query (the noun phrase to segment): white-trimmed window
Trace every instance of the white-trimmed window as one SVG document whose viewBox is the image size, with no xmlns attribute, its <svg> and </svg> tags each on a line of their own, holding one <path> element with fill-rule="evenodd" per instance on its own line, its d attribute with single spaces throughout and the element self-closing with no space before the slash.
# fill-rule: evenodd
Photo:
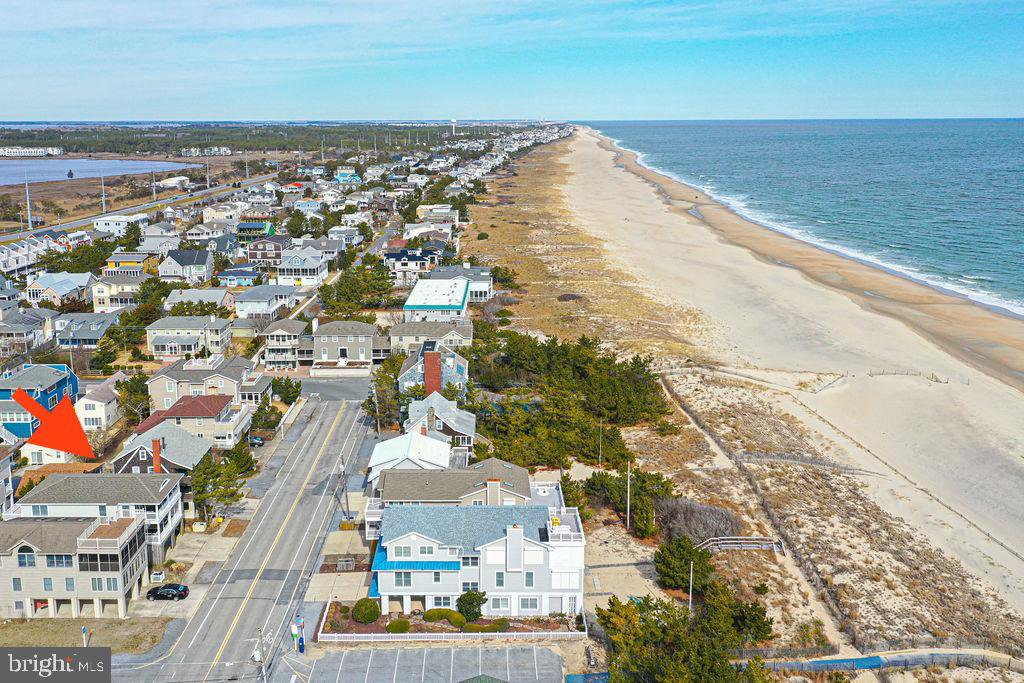
<svg viewBox="0 0 1024 683">
<path fill-rule="evenodd" d="M 539 599 L 536 597 L 520 597 L 520 610 L 525 611 L 535 611 L 539 609 Z"/>
<path fill-rule="evenodd" d="M 524 572 L 524 586 L 528 588 L 534 588 L 534 572 L 530 571 Z"/>
<path fill-rule="evenodd" d="M 479 566 L 479 556 L 464 556 L 461 561 L 463 567 L 475 567 Z"/>
<path fill-rule="evenodd" d="M 433 604 L 435 608 L 450 608 L 452 603 L 451 602 L 451 596 L 434 596 L 433 600 Z"/>
<path fill-rule="evenodd" d="M 407 588 L 411 587 L 411 572 L 395 572 L 395 586 L 399 588 Z"/>
<path fill-rule="evenodd" d="M 490 606 L 492 610 L 509 610 L 509 597 L 492 597 L 490 600 Z"/>
<path fill-rule="evenodd" d="M 578 589 L 580 585 L 578 572 L 552 572 L 552 588 L 557 589 Z"/>
<path fill-rule="evenodd" d="M 495 586 L 502 589 L 505 585 L 505 573 L 501 571 L 495 573 Z"/>
<path fill-rule="evenodd" d="M 462 582 L 462 589 L 463 593 L 471 591 L 479 591 L 479 582 Z"/>
<path fill-rule="evenodd" d="M 435 551 L 435 547 L 427 545 L 429 546 L 419 546 L 419 554 L 422 556 L 433 556 Z"/>
<path fill-rule="evenodd" d="M 440 571 L 437 571 L 433 572 L 433 583 L 437 584 L 441 582 L 442 578 L 442 574 Z"/>
<path fill-rule="evenodd" d="M 392 548 L 392 549 L 395 558 L 407 558 L 411 557 L 411 546 L 396 546 Z"/>
</svg>

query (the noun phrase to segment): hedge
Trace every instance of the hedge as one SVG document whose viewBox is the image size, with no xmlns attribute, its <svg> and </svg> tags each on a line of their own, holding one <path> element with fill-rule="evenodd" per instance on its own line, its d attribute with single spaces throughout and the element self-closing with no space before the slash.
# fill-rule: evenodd
<svg viewBox="0 0 1024 683">
<path fill-rule="evenodd" d="M 444 608 L 434 608 L 428 610 L 423 613 L 424 620 L 428 622 L 436 622 L 442 620 L 447 620 L 453 626 L 460 628 L 466 625 L 466 620 L 464 616 L 455 610 Z"/>
<path fill-rule="evenodd" d="M 387 632 L 395 634 L 406 633 L 410 632 L 410 623 L 408 619 L 402 618 L 398 618 L 389 622 L 386 627 Z"/>
<path fill-rule="evenodd" d="M 468 624 L 462 627 L 463 632 L 474 633 L 488 633 L 503 632 L 509 630 L 509 623 L 508 619 L 500 618 L 488 625 Z"/>
<path fill-rule="evenodd" d="M 376 601 L 370 598 L 362 598 L 355 603 L 352 612 L 352 618 L 356 621 L 362 623 L 371 623 L 377 620 L 381 615 L 380 607 Z"/>
</svg>

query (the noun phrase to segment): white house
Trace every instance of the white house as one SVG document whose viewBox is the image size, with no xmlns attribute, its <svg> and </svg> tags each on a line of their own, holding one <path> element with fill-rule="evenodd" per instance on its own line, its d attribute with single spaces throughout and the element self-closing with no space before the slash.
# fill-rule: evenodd
<svg viewBox="0 0 1024 683">
<path fill-rule="evenodd" d="M 209 316 L 170 316 L 157 320 L 146 328 L 148 351 L 161 360 L 173 360 L 206 352 L 212 355 L 221 354 L 227 350 L 231 339 L 230 320 Z"/>
<path fill-rule="evenodd" d="M 486 267 L 475 267 L 466 262 L 461 265 L 449 266 L 439 266 L 426 274 L 427 278 L 437 280 L 464 278 L 469 281 L 469 292 L 470 302 L 476 303 L 489 301 L 495 295 L 491 269 Z"/>
<path fill-rule="evenodd" d="M 296 288 L 288 285 L 259 285 L 247 289 L 234 295 L 234 306 L 237 317 L 241 319 L 264 319 L 275 320 L 286 316 L 296 304 Z"/>
<path fill-rule="evenodd" d="M 119 371 L 93 389 L 75 404 L 75 411 L 85 431 L 105 431 L 121 418 L 122 412 L 119 403 L 119 393 L 116 386 L 117 381 L 129 379 L 125 373 Z"/>
<path fill-rule="evenodd" d="M 464 278 L 442 280 L 422 279 L 417 281 L 403 307 L 404 321 L 409 322 L 423 321 L 448 322 L 466 319 L 469 300 L 469 280 Z"/>
<path fill-rule="evenodd" d="M 159 265 L 158 270 L 160 278 L 164 280 L 181 281 L 196 284 L 206 281 L 213 275 L 214 259 L 213 253 L 208 250 L 187 250 L 176 249 L 168 251 L 166 258 Z"/>
<path fill-rule="evenodd" d="M 320 286 L 326 280 L 328 272 L 328 261 L 323 252 L 309 247 L 298 249 L 284 249 L 281 253 L 281 261 L 277 269 L 277 284 L 282 285 L 289 285 L 299 287 Z"/>
<path fill-rule="evenodd" d="M 368 465 L 368 482 L 370 489 L 374 487 L 382 471 L 393 469 L 445 469 L 449 467 L 451 459 L 451 445 L 442 441 L 413 431 L 377 444 L 370 457 Z"/>
<path fill-rule="evenodd" d="M 142 213 L 130 215 L 110 215 L 101 217 L 94 220 L 93 225 L 95 230 L 109 234 L 113 237 L 120 237 L 124 235 L 129 224 L 136 223 L 141 227 L 148 225 L 149 219 L 148 214 Z"/>
<path fill-rule="evenodd" d="M 582 611 L 585 538 L 577 509 L 542 505 L 400 505 L 383 508 L 380 538 L 371 568 L 375 573 L 369 596 L 381 600 L 382 611 L 392 611 L 391 600 L 399 601 L 396 611 L 410 613 L 415 609 L 454 608 L 459 596 L 469 590 L 486 592 L 487 600 L 481 611 L 487 617 L 532 617 L 557 613 L 576 614 Z"/>
</svg>

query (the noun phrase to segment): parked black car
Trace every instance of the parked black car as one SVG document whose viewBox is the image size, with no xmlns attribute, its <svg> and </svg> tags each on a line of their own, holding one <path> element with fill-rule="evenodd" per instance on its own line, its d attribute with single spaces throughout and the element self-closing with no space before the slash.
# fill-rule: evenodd
<svg viewBox="0 0 1024 683">
<path fill-rule="evenodd" d="M 265 444 L 265 440 L 261 437 L 257 436 L 249 436 L 249 442 L 250 446 L 259 447 L 263 446 Z"/>
<path fill-rule="evenodd" d="M 146 595 L 147 600 L 170 600 L 177 601 L 186 598 L 189 594 L 189 590 L 187 586 L 180 584 L 166 584 L 161 586 L 150 588 Z"/>
</svg>

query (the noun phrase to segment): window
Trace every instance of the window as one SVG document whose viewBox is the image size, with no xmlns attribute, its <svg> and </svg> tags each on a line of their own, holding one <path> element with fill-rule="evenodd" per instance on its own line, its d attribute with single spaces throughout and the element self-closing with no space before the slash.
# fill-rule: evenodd
<svg viewBox="0 0 1024 683">
<path fill-rule="evenodd" d="M 71 555 L 46 555 L 46 566 L 52 568 L 69 568 L 73 567 L 73 560 Z"/>
<path fill-rule="evenodd" d="M 500 571 L 495 573 L 495 586 L 502 589 L 505 585 L 505 573 Z"/>
<path fill-rule="evenodd" d="M 452 603 L 451 602 L 451 596 L 435 596 L 433 599 L 433 604 L 435 608 L 450 608 Z"/>
<path fill-rule="evenodd" d="M 105 505 L 100 505 L 99 508 L 99 514 L 102 518 L 107 516 L 107 506 Z"/>
<path fill-rule="evenodd" d="M 75 582 L 74 578 L 70 577 L 65 577 L 65 587 L 67 592 L 75 592 Z"/>
<path fill-rule="evenodd" d="M 534 572 L 530 571 L 526 571 L 524 575 L 524 586 L 528 588 L 534 588 Z"/>
<path fill-rule="evenodd" d="M 491 610 L 509 610 L 509 597 L 492 597 L 490 603 L 491 601 Z"/>
<path fill-rule="evenodd" d="M 472 505 L 476 506 L 480 506 L 484 505 L 484 501 L 478 500 L 474 500 L 473 502 L 472 500 Z"/>
<path fill-rule="evenodd" d="M 36 565 L 34 552 L 29 546 L 22 546 L 18 552 L 18 567 L 35 567 Z"/>
<path fill-rule="evenodd" d="M 462 582 L 462 589 L 463 593 L 470 591 L 479 591 L 479 582 Z"/>
<path fill-rule="evenodd" d="M 395 546 L 393 549 L 395 558 L 400 558 L 404 557 L 406 558 L 411 557 L 411 546 Z"/>
<path fill-rule="evenodd" d="M 52 578 L 44 577 L 43 580 L 43 588 L 44 592 L 53 592 Z"/>
<path fill-rule="evenodd" d="M 441 576 L 442 578 L 441 572 L 437 571 L 436 571 L 434 572 L 433 573 L 433 582 L 436 583 L 441 583 Z"/>
<path fill-rule="evenodd" d="M 407 588 L 411 587 L 411 572 L 395 572 L 395 586 L 399 588 Z"/>
<path fill-rule="evenodd" d="M 166 408 L 170 408 L 172 405 L 172 399 L 168 397 L 167 396 L 164 400 L 165 409 Z"/>
<path fill-rule="evenodd" d="M 31 512 L 32 516 L 42 516 L 44 517 L 48 515 L 48 507 L 45 505 L 31 505 Z"/>
<path fill-rule="evenodd" d="M 114 591 L 118 590 L 118 579 L 115 577 L 108 577 L 106 580 L 106 587 L 108 591 Z"/>
<path fill-rule="evenodd" d="M 539 601 L 537 597 L 520 597 L 520 610 L 531 611 L 538 610 L 539 606 Z"/>
<path fill-rule="evenodd" d="M 105 554 L 83 553 L 79 555 L 79 570 L 83 572 L 108 571 L 119 571 L 120 568 L 117 554 Z"/>
<path fill-rule="evenodd" d="M 419 546 L 419 555 L 426 555 L 430 556 L 434 555 L 434 550 L 435 550 L 433 546 Z"/>
<path fill-rule="evenodd" d="M 552 588 L 557 589 L 578 589 L 580 585 L 578 572 L 552 572 Z"/>
<path fill-rule="evenodd" d="M 575 595 L 570 595 L 572 596 L 567 596 L 567 604 L 566 613 L 571 614 L 575 614 L 577 610 L 577 599 Z"/>
<path fill-rule="evenodd" d="M 12 577 L 12 591 L 16 592 L 20 592 L 22 589 L 22 585 L 21 578 L 17 577 Z"/>
<path fill-rule="evenodd" d="M 462 559 L 462 567 L 475 567 L 479 566 L 479 557 L 475 556 L 464 556 Z"/>
<path fill-rule="evenodd" d="M 173 381 L 168 380 L 166 383 L 166 391 L 169 392 L 174 392 L 175 388 L 175 386 Z"/>
</svg>

